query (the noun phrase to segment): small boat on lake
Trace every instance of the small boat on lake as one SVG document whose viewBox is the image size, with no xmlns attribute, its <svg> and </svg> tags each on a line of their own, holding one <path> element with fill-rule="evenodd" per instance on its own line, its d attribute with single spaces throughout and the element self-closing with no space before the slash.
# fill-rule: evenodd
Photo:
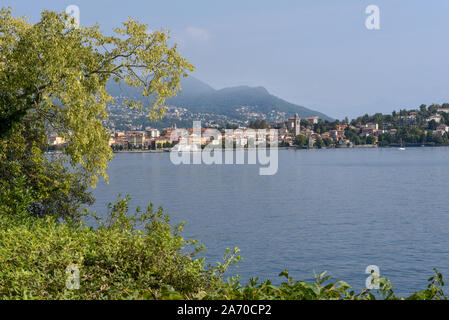
<svg viewBox="0 0 449 320">
<path fill-rule="evenodd" d="M 402 138 L 401 140 L 401 145 L 398 150 L 403 151 L 407 150 L 406 149 L 403 143 Z"/>
</svg>

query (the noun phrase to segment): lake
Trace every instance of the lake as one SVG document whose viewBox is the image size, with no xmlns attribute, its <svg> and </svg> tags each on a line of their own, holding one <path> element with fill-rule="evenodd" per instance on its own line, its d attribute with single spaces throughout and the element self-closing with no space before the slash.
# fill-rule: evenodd
<svg viewBox="0 0 449 320">
<path fill-rule="evenodd" d="M 313 280 L 313 271 L 320 272 L 326 270 L 335 278 L 347 281 L 356 289 L 364 289 L 366 276 L 365 270 L 368 265 L 378 265 L 381 275 L 392 280 L 395 292 L 404 295 L 424 288 L 435 267 L 448 278 L 449 272 L 449 148 L 408 148 L 405 152 L 394 148 L 309 150 L 279 150 L 279 170 L 275 176 L 260 176 L 258 165 L 172 165 L 169 153 L 117 153 L 108 170 L 110 184 L 100 182 L 94 192 L 97 202 L 92 208 L 99 213 L 105 211 L 106 203 L 114 201 L 119 193 L 132 195 L 132 206 L 146 207 L 151 201 L 156 207 L 161 206 L 170 214 L 173 223 L 186 221 L 184 237 L 198 239 L 208 247 L 204 254 L 211 264 L 221 259 L 226 248 L 240 247 L 243 260 L 237 267 L 231 269 L 230 274 L 239 274 L 245 284 L 250 277 L 270 278 L 276 283 L 280 282 L 279 273 L 287 268 L 295 280 Z"/>
</svg>

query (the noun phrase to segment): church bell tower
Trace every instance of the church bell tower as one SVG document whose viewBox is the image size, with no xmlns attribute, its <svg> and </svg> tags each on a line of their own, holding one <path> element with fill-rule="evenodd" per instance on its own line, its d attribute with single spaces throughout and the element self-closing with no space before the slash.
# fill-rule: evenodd
<svg viewBox="0 0 449 320">
<path fill-rule="evenodd" d="M 294 128 L 295 136 L 301 135 L 300 134 L 301 130 L 300 129 L 300 123 L 301 119 L 298 114 L 295 114 L 294 124 Z"/>
</svg>

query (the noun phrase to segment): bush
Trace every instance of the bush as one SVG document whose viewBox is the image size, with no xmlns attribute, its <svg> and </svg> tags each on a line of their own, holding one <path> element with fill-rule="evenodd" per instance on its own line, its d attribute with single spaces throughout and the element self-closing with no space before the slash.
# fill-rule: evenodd
<svg viewBox="0 0 449 320">
<path fill-rule="evenodd" d="M 19 220 L 16 216 L 0 216 L 0 299 L 156 299 L 162 297 L 162 292 L 182 292 L 183 296 L 193 298 L 200 292 L 216 285 L 218 280 L 217 269 L 206 269 L 203 258 L 193 257 L 204 248 L 193 241 L 184 240 L 179 234 L 183 225 L 170 226 L 168 216 L 164 214 L 162 208 L 156 210 L 150 205 L 144 213 L 128 214 L 128 197 L 110 206 L 108 218 L 104 220 L 98 219 L 98 227 L 94 229 L 76 221 L 60 222 L 49 216 L 43 218 L 27 217 Z M 70 290 L 65 287 L 68 276 L 65 272 L 69 266 L 73 266 L 69 271 L 78 269 L 80 273 L 80 286 L 78 290 Z"/>
<path fill-rule="evenodd" d="M 430 283 L 425 290 L 416 292 L 412 295 L 406 298 L 402 298 L 395 295 L 390 280 L 380 276 L 377 280 L 380 289 L 374 290 L 367 289 L 357 294 L 349 284 L 343 281 L 330 281 L 330 276 L 324 272 L 319 275 L 315 275 L 315 283 L 309 283 L 302 281 L 298 281 L 294 282 L 287 270 L 278 275 L 287 279 L 280 286 L 276 286 L 269 280 L 259 284 L 257 279 L 251 279 L 249 284 L 245 286 L 240 285 L 237 277 L 227 283 L 222 283 L 220 288 L 204 298 L 209 299 L 252 300 L 374 300 L 378 299 L 387 300 L 448 300 L 441 288 L 444 284 L 441 274 L 436 269 L 434 276 L 428 279 Z"/>
<path fill-rule="evenodd" d="M 331 281 L 326 272 L 316 275 L 314 283 L 293 280 L 286 270 L 279 275 L 287 279 L 279 286 L 274 286 L 270 280 L 260 283 L 254 278 L 245 286 L 241 285 L 238 275 L 224 282 L 223 275 L 229 267 L 241 259 L 237 248 L 232 251 L 228 248 L 221 263 L 216 266 L 206 265 L 204 258 L 195 258 L 204 248 L 195 240 L 186 240 L 180 235 L 183 225 L 171 226 L 169 218 L 161 208 L 154 210 L 151 204 L 145 212 L 129 213 L 129 196 L 108 207 L 108 214 L 104 220 L 93 215 L 99 224 L 94 228 L 75 220 L 62 220 L 52 216 L 38 218 L 29 214 L 0 214 L 0 300 L 5 299 L 166 299 L 275 300 L 370 300 L 378 298 L 389 300 L 401 299 L 394 294 L 390 281 L 384 278 L 377 278 L 380 289 L 375 292 L 366 290 L 356 294 L 347 283 L 342 281 Z M 435 275 L 431 277 L 427 288 L 405 299 L 431 300 L 448 299 L 441 288 L 444 284 L 441 274 L 435 270 Z M 79 274 L 79 287 L 75 279 Z"/>
</svg>

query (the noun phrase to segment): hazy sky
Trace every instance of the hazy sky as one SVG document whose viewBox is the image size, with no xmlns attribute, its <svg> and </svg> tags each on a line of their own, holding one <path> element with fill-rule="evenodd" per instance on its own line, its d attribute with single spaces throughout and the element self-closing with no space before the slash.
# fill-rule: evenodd
<svg viewBox="0 0 449 320">
<path fill-rule="evenodd" d="M 82 0 L 77 1 L 45 0 L 36 1 L 22 0 L 0 0 L 1 6 L 12 6 L 16 15 L 26 15 L 36 22 L 42 9 L 62 11 L 70 4 L 80 7 L 81 25 L 90 25 L 98 22 L 104 31 L 108 31 L 130 16 L 149 25 L 151 29 L 165 28 L 171 30 L 173 38 L 179 43 L 182 54 L 196 66 L 194 76 L 218 89 L 223 87 L 239 85 L 264 86 L 272 93 L 291 102 L 317 110 L 336 118 L 353 117 L 367 113 L 390 112 L 395 109 L 449 101 L 449 40 L 449 0 L 424 1 L 420 0 L 273 0 L 269 1 L 261 0 L 182 0 L 146 1 Z M 380 7 L 380 30 L 367 30 L 365 9 L 370 3 Z"/>
</svg>

